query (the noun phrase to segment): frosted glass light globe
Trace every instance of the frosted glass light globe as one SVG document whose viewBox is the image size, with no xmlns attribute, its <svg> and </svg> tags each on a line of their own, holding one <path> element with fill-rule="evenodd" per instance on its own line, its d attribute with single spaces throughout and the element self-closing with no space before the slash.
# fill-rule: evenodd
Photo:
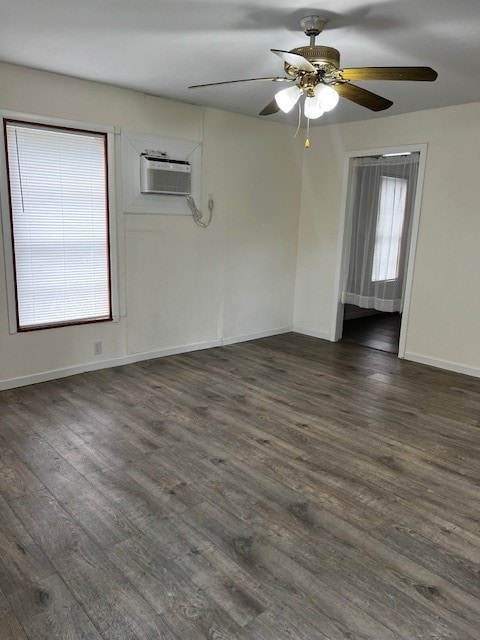
<svg viewBox="0 0 480 640">
<path fill-rule="evenodd" d="M 317 98 L 315 97 L 306 97 L 304 105 L 304 114 L 306 118 L 311 119 L 316 119 L 320 117 L 324 114 L 324 110 L 321 107 Z"/>
<path fill-rule="evenodd" d="M 279 108 L 285 113 L 289 113 L 298 101 L 303 92 L 298 86 L 295 85 L 279 91 L 275 96 L 275 99 L 277 103 Z"/>
<path fill-rule="evenodd" d="M 314 90 L 314 94 L 321 108 L 324 112 L 328 112 L 335 108 L 338 103 L 339 99 L 339 94 L 333 89 L 329 86 L 319 83 Z"/>
</svg>

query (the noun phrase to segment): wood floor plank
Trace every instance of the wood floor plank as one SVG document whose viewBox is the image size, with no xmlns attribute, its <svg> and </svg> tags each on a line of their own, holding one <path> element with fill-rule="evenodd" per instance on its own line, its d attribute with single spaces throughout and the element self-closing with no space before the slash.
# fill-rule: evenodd
<svg viewBox="0 0 480 640">
<path fill-rule="evenodd" d="M 189 576 L 194 586 L 203 591 L 226 611 L 236 623 L 242 627 L 271 606 L 272 602 L 264 592 L 262 583 L 254 578 L 227 555 L 213 546 L 206 533 L 191 526 L 191 521 L 172 516 L 168 518 L 153 517 L 145 523 L 144 532 L 154 553 L 172 559 L 185 575 Z"/>
<path fill-rule="evenodd" d="M 24 546 L 33 544 L 33 540 L 21 522 L 17 517 L 12 509 L 12 506 L 5 499 L 0 496 L 0 532 L 5 536 L 13 540 L 18 544 Z"/>
<path fill-rule="evenodd" d="M 11 608 L 7 598 L 0 588 L 0 615 L 8 614 L 11 610 Z"/>
<path fill-rule="evenodd" d="M 0 494 L 7 500 L 32 492 L 42 489 L 43 485 L 39 479 L 26 467 L 18 456 L 11 448 L 0 447 Z"/>
<path fill-rule="evenodd" d="M 65 510 L 55 497 L 46 491 L 32 495 L 24 496 L 11 502 L 11 507 L 48 558 L 56 573 L 63 576 L 79 565 L 85 564 L 97 566 L 101 568 L 109 564 L 101 546 L 82 528 L 82 522 L 75 519 Z"/>
<path fill-rule="evenodd" d="M 76 567 L 64 577 L 66 583 L 78 602 L 81 602 L 90 618 L 106 640 L 130 640 L 135 637 L 144 640 L 156 640 L 160 638 L 167 640 L 182 638 L 168 628 L 164 621 L 142 597 L 123 573 L 112 569 L 108 571 L 84 564 Z"/>
<path fill-rule="evenodd" d="M 5 613 L 0 613 L 0 640 L 28 640 L 24 630 L 20 624 L 18 619 L 12 611 Z"/>
<path fill-rule="evenodd" d="M 106 468 L 112 464 L 111 460 L 104 457 L 69 427 L 64 424 L 61 412 L 58 418 L 59 408 L 57 403 L 53 404 L 54 408 L 52 412 L 52 403 L 46 404 L 41 394 L 33 393 L 29 402 L 18 403 L 12 407 L 23 423 L 28 425 L 31 431 L 42 438 L 77 470 L 81 473 L 85 474 Z"/>
<path fill-rule="evenodd" d="M 160 637 L 172 640 L 176 637 L 168 628 L 163 621 L 130 583 L 127 578 L 109 559 L 102 548 L 82 529 L 81 525 L 64 510 L 54 497 L 45 492 L 31 496 L 25 496 L 12 502 L 16 512 L 22 519 L 57 571 L 70 592 L 81 606 L 102 636 L 112 640 L 138 638 L 152 640 Z M 72 622 L 67 625 L 73 638 L 77 637 L 78 625 Z M 22 606 L 20 598 L 18 606 Z"/>
<path fill-rule="evenodd" d="M 0 393 L 0 591 L 0 614 L 11 638 L 185 639 L 274 640 L 477 640 L 480 623 L 480 412 L 480 380 L 403 361 L 389 354 L 346 343 L 336 344 L 293 334 L 102 370 Z"/>
<path fill-rule="evenodd" d="M 343 624 L 349 619 L 353 633 L 389 638 L 398 637 L 409 637 L 394 632 L 393 615 L 387 621 L 379 612 L 379 602 L 371 603 L 367 608 L 365 599 L 356 603 L 349 592 L 346 582 L 342 581 L 340 574 L 316 571 L 299 563 L 296 555 L 285 551 L 272 538 L 266 539 L 264 532 L 236 518 L 224 510 L 206 502 L 195 507 L 193 517 L 208 533 L 213 543 L 229 555 L 245 569 L 260 579 L 278 581 L 292 591 L 300 591 L 305 598 L 315 603 L 332 622 Z M 325 622 L 312 620 L 311 623 L 316 625 L 323 632 L 328 634 L 330 630 L 323 626 Z M 306 584 L 310 585 L 310 589 L 306 589 Z"/>
<path fill-rule="evenodd" d="M 54 574 L 48 577 L 12 594 L 10 600 L 12 608 L 26 633 L 26 637 L 37 640 L 101 640 L 100 634 L 77 601 L 73 598 L 67 587 L 58 575 Z"/>
<path fill-rule="evenodd" d="M 82 526 L 102 545 L 108 546 L 131 536 L 135 531 L 134 526 L 90 483 L 59 454 L 39 437 L 35 437 L 19 445 L 15 445 L 17 452 L 24 462 L 42 481 L 48 489 L 65 507 L 67 511 L 82 522 Z"/>
<path fill-rule="evenodd" d="M 237 622 L 217 603 L 210 599 L 205 591 L 193 583 L 187 574 L 166 555 L 161 553 L 157 547 L 144 538 L 130 540 L 115 546 L 110 555 L 112 560 L 129 578 L 132 583 L 152 607 L 181 638 L 196 640 L 220 637 L 226 640 L 244 639 L 248 637 Z"/>
<path fill-rule="evenodd" d="M 177 497 L 177 493 L 181 488 L 174 489 L 172 484 L 172 488 L 166 491 L 156 488 L 151 482 L 146 488 L 133 479 L 124 469 L 112 468 L 101 472 L 90 474 L 87 479 L 122 513 L 133 523 L 141 526 L 142 521 L 152 515 L 166 516 L 173 510 L 183 510 L 187 508 Z"/>
<path fill-rule="evenodd" d="M 25 546 L 0 532 L 0 587 L 4 593 L 8 596 L 14 591 L 22 588 L 27 584 L 40 579 L 49 575 L 54 571 L 42 552 L 37 545 L 33 544 Z"/>
<path fill-rule="evenodd" d="M 249 487 L 240 476 L 234 477 L 234 489 L 228 487 L 228 481 L 224 479 L 220 481 L 219 486 L 205 484 L 206 495 L 228 512 L 233 509 L 242 520 L 258 522 L 261 535 L 265 533 L 262 523 L 267 522 L 276 528 L 273 540 L 284 543 L 286 534 L 285 527 L 293 528 L 292 548 L 295 552 L 295 542 L 302 541 L 302 548 L 312 544 L 318 549 L 319 562 L 324 551 L 329 554 L 325 560 L 328 566 L 330 554 L 339 565 L 334 567 L 334 571 L 340 571 L 343 561 L 346 578 L 350 580 L 355 575 L 354 568 L 358 564 L 356 571 L 363 580 L 375 580 L 374 586 L 378 591 L 386 573 L 389 582 L 383 584 L 380 593 L 387 593 L 389 598 L 391 589 L 399 591 L 409 599 L 419 601 L 421 609 L 426 604 L 418 591 L 422 584 L 432 580 L 432 576 L 423 575 L 421 566 L 406 580 L 402 573 L 398 574 L 396 567 L 390 568 L 388 562 L 376 563 L 374 555 L 370 555 L 365 562 L 359 552 L 365 547 L 356 543 L 358 539 L 343 535 L 347 524 L 344 520 L 335 530 L 331 549 L 328 540 L 328 531 L 320 526 L 318 539 L 306 540 L 305 535 L 309 536 L 316 526 L 307 511 L 308 503 L 297 503 L 298 494 L 280 485 L 276 491 L 270 487 L 268 496 L 264 496 L 264 500 L 256 500 L 266 487 L 265 481 L 258 473 Z M 457 608 L 461 610 L 468 595 L 444 580 L 433 577 L 433 582 L 441 585 L 443 596 L 454 601 Z M 238 496 L 241 489 L 250 491 L 250 504 Z M 432 609 L 436 619 L 440 612 L 435 601 L 430 601 L 427 608 Z M 472 628 L 464 627 L 459 623 L 466 637 L 472 632 Z M 230 473 L 229 464 L 223 467 L 226 478 Z M 458 623 L 458 617 L 448 615 L 451 622 Z M 307 560 L 308 566 L 313 566 L 315 561 L 315 557 Z M 467 614 L 475 617 L 475 612 L 466 608 Z M 423 616 L 418 611 L 416 616 L 412 616 L 412 621 Z M 411 602 L 408 606 L 404 603 L 404 609 L 414 606 Z M 281 510 L 272 506 L 277 504 L 282 505 Z M 314 495 L 310 496 L 313 510 Z M 215 486 L 216 491 L 212 494 L 211 486 Z M 347 511 L 349 505 L 344 505 L 343 510 Z M 432 614 L 427 614 L 424 619 L 430 617 L 430 623 Z M 373 586 L 363 589 L 368 592 Z M 390 555 L 386 550 L 385 559 Z M 402 598 L 397 594 L 397 601 Z M 365 521 L 361 519 L 360 526 Z"/>
<path fill-rule="evenodd" d="M 305 620 L 301 618 L 290 608 L 283 604 L 272 607 L 260 615 L 248 624 L 247 630 L 251 639 L 256 640 L 334 640 L 333 637 L 328 637 L 313 627 Z"/>
<path fill-rule="evenodd" d="M 474 488 L 470 488 L 467 483 L 462 489 L 463 493 L 466 492 L 470 492 L 472 498 L 469 498 L 469 503 L 473 506 L 476 499 L 476 491 Z M 432 476 L 435 476 L 437 469 L 430 467 L 426 471 L 428 484 L 431 485 Z M 393 459 L 392 456 L 379 456 L 378 459 L 382 464 L 384 459 L 386 461 L 390 461 Z M 326 433 L 326 437 L 335 442 L 336 435 L 331 435 L 330 428 Z M 352 438 L 351 434 L 347 434 L 347 441 L 351 442 Z M 409 453 L 409 457 L 410 459 L 406 462 L 410 464 L 412 456 L 411 455 L 411 450 Z M 348 455 L 347 451 L 343 451 L 343 456 Z M 209 410 L 209 415 L 212 415 L 212 410 Z M 377 473 L 382 469 L 376 469 Z M 453 480 L 458 482 L 459 478 Z M 368 445 L 366 449 L 368 453 Z M 384 473 L 387 469 L 383 469 Z M 375 459 L 372 461 L 375 462 Z M 352 430 L 350 427 L 350 431 Z M 464 476 L 460 476 L 460 478 Z M 458 497 L 458 490 L 457 495 Z"/>
<path fill-rule="evenodd" d="M 18 589 L 24 588 L 24 586 L 48 576 L 54 572 L 53 567 L 12 510 L 10 504 L 0 497 L 0 591 L 7 597 L 13 592 Z"/>
</svg>

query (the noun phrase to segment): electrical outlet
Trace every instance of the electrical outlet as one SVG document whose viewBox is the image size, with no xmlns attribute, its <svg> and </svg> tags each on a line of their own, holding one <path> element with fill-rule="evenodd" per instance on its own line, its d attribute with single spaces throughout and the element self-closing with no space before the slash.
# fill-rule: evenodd
<svg viewBox="0 0 480 640">
<path fill-rule="evenodd" d="M 102 342 L 100 341 L 96 341 L 98 342 L 94 342 L 94 349 L 93 351 L 94 355 L 98 355 L 102 354 Z"/>
</svg>

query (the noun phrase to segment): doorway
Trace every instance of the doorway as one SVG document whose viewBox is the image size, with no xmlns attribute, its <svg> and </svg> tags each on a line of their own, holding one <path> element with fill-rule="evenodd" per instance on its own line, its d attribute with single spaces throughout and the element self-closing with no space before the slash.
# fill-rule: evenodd
<svg viewBox="0 0 480 640">
<path fill-rule="evenodd" d="M 345 305 L 342 340 L 344 342 L 391 353 L 398 354 L 401 323 L 401 314 L 398 312 L 391 312 L 369 311 L 369 313 L 360 313 L 365 310 L 353 305 Z"/>
<path fill-rule="evenodd" d="M 419 217 L 426 156 L 426 144 L 401 148 L 351 152 L 346 159 L 335 292 L 332 339 L 346 341 L 404 356 Z"/>
</svg>

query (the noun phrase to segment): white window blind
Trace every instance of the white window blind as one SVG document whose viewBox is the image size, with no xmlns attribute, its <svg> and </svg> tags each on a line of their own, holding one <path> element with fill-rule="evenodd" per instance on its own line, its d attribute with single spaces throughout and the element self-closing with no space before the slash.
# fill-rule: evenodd
<svg viewBox="0 0 480 640">
<path fill-rule="evenodd" d="M 104 134 L 63 129 L 6 120 L 7 153 L 10 193 L 17 303 L 18 329 L 22 330 L 111 319 L 111 310 L 108 209 L 107 187 L 106 138 Z"/>
<path fill-rule="evenodd" d="M 372 273 L 372 282 L 394 280 L 398 278 L 403 226 L 405 217 L 407 186 L 408 182 L 406 179 L 386 176 L 381 177 L 375 242 Z"/>
</svg>

